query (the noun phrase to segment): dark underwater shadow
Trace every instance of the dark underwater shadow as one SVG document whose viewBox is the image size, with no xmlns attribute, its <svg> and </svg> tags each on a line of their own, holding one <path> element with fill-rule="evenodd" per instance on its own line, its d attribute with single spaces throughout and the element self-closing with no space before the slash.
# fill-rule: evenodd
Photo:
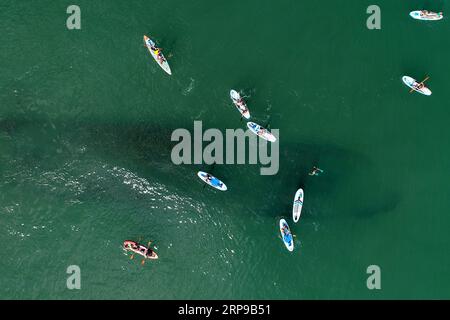
<svg viewBox="0 0 450 320">
<path fill-rule="evenodd" d="M 162 123 L 148 123 L 144 119 L 140 121 L 129 121 L 99 122 L 95 120 L 64 121 L 50 126 L 45 120 L 33 121 L 28 118 L 1 118 L 0 123 L 0 130 L 14 138 L 16 132 L 27 132 L 23 128 L 31 126 L 41 128 L 34 137 L 26 137 L 38 144 L 50 139 L 55 140 L 50 142 L 62 151 L 51 156 L 61 159 L 61 163 L 75 157 L 81 159 L 87 155 L 76 155 L 77 146 L 86 146 L 89 157 L 104 158 L 107 163 L 113 161 L 115 165 L 124 167 L 142 177 L 149 177 L 157 171 L 162 183 L 174 188 L 197 188 L 195 176 L 196 170 L 211 170 L 220 178 L 225 177 L 225 183 L 231 188 L 224 198 L 233 201 L 242 201 L 242 208 L 255 208 L 258 214 L 276 217 L 281 214 L 290 217 L 294 194 L 299 187 L 305 189 L 305 206 L 306 212 L 310 201 L 327 201 L 342 196 L 342 187 L 350 184 L 355 201 L 345 204 L 339 203 L 331 210 L 335 216 L 325 213 L 318 212 L 314 218 L 321 219 L 355 216 L 363 218 L 368 218 L 393 211 L 401 200 L 401 196 L 390 188 L 386 183 L 377 178 L 376 166 L 363 154 L 328 143 L 316 144 L 308 144 L 281 142 L 279 172 L 272 176 L 260 176 L 259 165 L 176 165 L 171 162 L 171 151 L 176 142 L 170 142 L 171 133 L 177 127 L 169 127 Z M 22 158 L 34 157 L 35 161 L 23 161 L 18 164 L 28 169 L 40 162 L 45 167 L 46 156 L 39 154 L 39 148 L 30 148 Z M 264 193 L 253 195 L 242 200 L 242 195 L 261 191 L 252 191 L 252 184 L 258 184 L 258 189 L 266 189 Z M 309 176 L 312 166 L 317 166 L 326 171 L 320 176 Z M 370 179 L 364 180 L 367 189 L 360 187 L 354 178 L 357 174 L 361 180 L 366 172 Z M 381 188 L 382 192 L 375 197 L 366 191 Z M 177 179 L 185 176 L 189 179 L 182 186 Z M 57 133 L 45 137 L 47 130 Z M 203 185 L 197 180 L 200 193 Z M 244 174 L 246 179 L 240 179 Z M 43 134 L 44 138 L 37 136 Z"/>
</svg>

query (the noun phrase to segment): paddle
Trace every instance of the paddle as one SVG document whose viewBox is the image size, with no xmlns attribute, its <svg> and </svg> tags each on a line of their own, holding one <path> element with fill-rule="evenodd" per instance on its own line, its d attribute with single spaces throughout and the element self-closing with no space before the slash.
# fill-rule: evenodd
<svg viewBox="0 0 450 320">
<path fill-rule="evenodd" d="M 431 77 L 427 76 L 423 81 L 419 83 L 419 85 L 424 83 Z M 411 93 L 416 90 L 412 89 L 411 89 L 409 93 Z"/>
</svg>

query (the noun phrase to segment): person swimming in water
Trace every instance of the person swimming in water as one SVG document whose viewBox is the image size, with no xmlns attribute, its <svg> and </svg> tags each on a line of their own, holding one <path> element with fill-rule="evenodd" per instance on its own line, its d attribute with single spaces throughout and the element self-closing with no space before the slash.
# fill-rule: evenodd
<svg viewBox="0 0 450 320">
<path fill-rule="evenodd" d="M 323 170 L 315 166 L 314 166 L 312 170 L 309 174 L 311 176 L 317 176 L 321 174 L 322 172 L 323 174 Z"/>
</svg>

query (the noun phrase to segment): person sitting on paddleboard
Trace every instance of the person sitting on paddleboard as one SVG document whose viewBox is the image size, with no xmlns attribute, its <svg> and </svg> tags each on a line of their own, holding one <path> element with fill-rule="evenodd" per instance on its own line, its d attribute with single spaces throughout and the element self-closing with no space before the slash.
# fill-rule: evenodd
<svg viewBox="0 0 450 320">
<path fill-rule="evenodd" d="M 245 113 L 249 110 L 243 105 L 239 105 L 238 108 L 239 106 L 239 110 L 240 110 L 244 113 Z"/>
<path fill-rule="evenodd" d="M 242 112 L 246 112 L 249 110 L 246 107 L 244 100 L 241 98 L 237 101 L 237 105 Z"/>
<path fill-rule="evenodd" d="M 423 16 L 434 17 L 440 17 L 442 14 L 442 12 L 437 13 L 431 12 L 427 10 L 422 10 L 421 13 L 422 18 Z"/>
<path fill-rule="evenodd" d="M 152 44 L 151 43 L 150 48 L 154 54 L 158 56 L 160 53 L 160 48 L 156 47 L 155 44 Z"/>
<path fill-rule="evenodd" d="M 159 59 L 161 63 L 165 62 L 166 60 L 162 54 L 161 51 L 158 56 L 158 60 Z"/>
<path fill-rule="evenodd" d="M 216 187 L 222 187 L 222 183 L 217 178 L 213 178 L 212 180 L 211 178 L 211 184 Z"/>
<path fill-rule="evenodd" d="M 153 52 L 157 57 L 160 63 L 162 63 L 166 60 L 165 59 L 163 56 L 161 50 L 162 52 L 161 48 L 158 48 L 153 45 L 152 44 L 151 49 Z"/>
<path fill-rule="evenodd" d="M 282 232 L 283 230 L 283 237 L 284 241 L 290 243 L 292 239 L 292 237 L 286 225 L 283 225 Z"/>
<path fill-rule="evenodd" d="M 284 236 L 284 241 L 290 244 L 292 240 L 292 235 L 290 233 L 286 233 Z"/>
<path fill-rule="evenodd" d="M 415 85 L 415 88 L 418 90 L 420 90 L 424 88 L 424 84 L 423 83 L 419 83 Z"/>
</svg>

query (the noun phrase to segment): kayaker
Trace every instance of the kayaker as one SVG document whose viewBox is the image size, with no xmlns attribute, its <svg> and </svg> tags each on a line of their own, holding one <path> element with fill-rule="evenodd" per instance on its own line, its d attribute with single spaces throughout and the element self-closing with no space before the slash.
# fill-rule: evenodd
<svg viewBox="0 0 450 320">
<path fill-rule="evenodd" d="M 156 55 L 158 53 L 156 53 L 159 49 L 154 45 L 156 44 L 152 44 L 151 43 L 150 48 Z"/>
<path fill-rule="evenodd" d="M 150 258 L 154 256 L 154 253 L 152 249 L 151 251 L 150 247 L 147 252 L 147 256 L 150 257 Z"/>
<path fill-rule="evenodd" d="M 155 55 L 159 58 L 163 59 L 162 53 L 161 50 L 162 52 L 161 48 L 158 48 L 154 46 L 151 46 L 151 49 Z"/>
<path fill-rule="evenodd" d="M 418 90 L 422 90 L 420 89 L 424 88 L 424 84 L 423 83 L 419 83 L 415 85 L 415 88 Z"/>
<path fill-rule="evenodd" d="M 161 52 L 160 50 L 159 53 L 158 52 L 157 57 L 160 63 L 162 63 L 166 61 Z"/>
</svg>

